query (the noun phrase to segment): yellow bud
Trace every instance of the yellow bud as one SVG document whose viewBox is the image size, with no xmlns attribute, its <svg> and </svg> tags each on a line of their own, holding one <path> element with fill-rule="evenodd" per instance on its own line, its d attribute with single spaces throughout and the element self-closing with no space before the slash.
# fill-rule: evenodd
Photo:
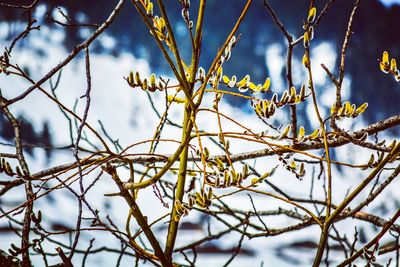
<svg viewBox="0 0 400 267">
<path fill-rule="evenodd" d="M 151 88 L 152 87 L 156 87 L 156 76 L 153 72 L 153 75 L 152 73 L 149 79 Z"/>
<path fill-rule="evenodd" d="M 389 66 L 389 55 L 387 51 L 384 51 L 383 54 L 382 59 L 382 63 L 385 65 Z"/>
<path fill-rule="evenodd" d="M 143 82 L 142 86 L 141 86 L 144 91 L 146 91 L 148 88 L 148 84 L 147 79 L 144 79 Z"/>
<path fill-rule="evenodd" d="M 368 107 L 368 103 L 366 102 L 364 103 L 355 110 L 355 112 L 358 116 L 359 115 L 365 112 L 366 108 Z"/>
<path fill-rule="evenodd" d="M 300 126 L 298 136 L 298 141 L 301 142 L 304 138 L 305 134 L 305 130 L 303 126 Z"/>
<path fill-rule="evenodd" d="M 269 116 L 268 117 L 268 112 L 269 102 L 267 100 L 263 100 L 261 103 L 262 108 L 262 112 L 263 116 L 268 118 Z"/>
<path fill-rule="evenodd" d="M 336 114 L 336 104 L 334 103 L 331 108 L 330 111 L 330 112 L 332 116 L 335 112 Z"/>
<path fill-rule="evenodd" d="M 320 129 L 319 128 L 315 130 L 308 136 L 311 140 L 318 138 L 316 137 L 319 137 L 320 133 Z"/>
<path fill-rule="evenodd" d="M 255 90 L 257 86 L 252 82 L 250 82 L 248 86 L 251 90 Z"/>
<path fill-rule="evenodd" d="M 213 192 L 211 187 L 209 187 L 207 194 L 207 198 L 208 200 L 212 199 L 213 195 Z"/>
<path fill-rule="evenodd" d="M 134 84 L 134 75 L 132 71 L 129 73 L 128 79 L 127 77 L 127 81 L 130 86 L 133 86 Z"/>
<path fill-rule="evenodd" d="M 290 168 L 292 169 L 296 169 L 297 167 L 297 165 L 295 161 L 292 161 L 290 164 Z"/>
<path fill-rule="evenodd" d="M 350 110 L 349 108 L 348 114 L 349 116 L 353 116 L 354 117 L 358 115 L 356 113 L 355 115 L 356 105 L 354 104 L 352 104 Z"/>
<path fill-rule="evenodd" d="M 397 70 L 397 64 L 395 59 L 393 58 L 392 57 L 390 64 L 390 69 L 392 72 L 396 72 Z"/>
<path fill-rule="evenodd" d="M 10 164 L 8 163 L 10 162 L 5 162 L 5 173 L 11 176 L 15 175 L 14 174 L 14 172 Z"/>
<path fill-rule="evenodd" d="M 142 83 L 139 72 L 135 72 L 135 80 L 137 85 L 140 86 L 142 85 Z"/>
<path fill-rule="evenodd" d="M 262 108 L 260 104 L 257 104 L 254 106 L 256 114 L 261 117 L 263 117 L 264 113 L 263 115 L 263 111 Z"/>
<path fill-rule="evenodd" d="M 174 98 L 174 95 L 168 95 L 167 100 L 168 98 L 168 102 L 175 102 L 179 104 L 181 104 L 185 102 L 185 100 L 181 98 L 176 97 L 176 95 Z"/>
<path fill-rule="evenodd" d="M 308 68 L 310 64 L 309 57 L 308 53 L 306 51 L 305 54 L 303 56 L 302 60 L 302 64 L 307 68 Z"/>
<path fill-rule="evenodd" d="M 300 165 L 298 173 L 299 177 L 303 177 L 305 174 L 304 164 L 303 161 Z"/>
<path fill-rule="evenodd" d="M 209 159 L 210 153 L 207 147 L 205 147 L 204 150 L 204 157 L 207 161 L 208 157 Z"/>
<path fill-rule="evenodd" d="M 303 45 L 306 49 L 307 48 L 309 47 L 310 43 L 309 33 L 306 31 L 303 36 Z"/>
<path fill-rule="evenodd" d="M 310 24 L 311 23 L 315 20 L 316 16 L 316 7 L 312 7 L 309 11 L 309 12 L 307 20 Z"/>
<path fill-rule="evenodd" d="M 291 97 L 295 97 L 297 93 L 296 90 L 296 89 L 293 85 L 290 89 L 290 95 Z"/>
<path fill-rule="evenodd" d="M 247 87 L 248 83 L 250 79 L 250 75 L 246 75 L 243 79 L 236 84 L 237 87 Z"/>
<path fill-rule="evenodd" d="M 369 166 L 371 166 L 374 162 L 375 161 L 374 156 L 375 155 L 371 154 L 370 158 L 367 164 Z"/>
<path fill-rule="evenodd" d="M 288 134 L 291 129 L 291 125 L 287 125 L 279 138 L 280 139 L 287 137 Z"/>
<path fill-rule="evenodd" d="M 345 101 L 342 106 L 343 106 L 345 110 L 349 110 L 351 107 L 351 105 L 349 101 Z"/>
<path fill-rule="evenodd" d="M 164 19 L 162 18 L 164 17 L 160 17 L 160 19 L 158 21 L 158 27 L 161 32 L 164 32 L 166 27 L 166 24 Z"/>
<path fill-rule="evenodd" d="M 262 92 L 267 92 L 269 90 L 271 83 L 271 81 L 269 77 L 265 80 L 265 81 L 262 87 Z"/>
<path fill-rule="evenodd" d="M 151 2 L 149 2 L 146 7 L 146 14 L 150 17 L 154 16 L 153 15 L 153 3 Z"/>
<path fill-rule="evenodd" d="M 221 65 L 217 70 L 217 77 L 221 78 L 219 77 L 221 77 L 223 73 L 223 69 Z"/>
<path fill-rule="evenodd" d="M 344 107 L 342 105 L 342 108 L 341 106 L 337 112 L 337 116 L 340 117 L 343 115 L 344 111 Z"/>
<path fill-rule="evenodd" d="M 287 90 L 285 90 L 282 95 L 281 99 L 280 100 L 280 104 L 282 105 L 286 104 L 289 98 L 289 94 Z"/>
<path fill-rule="evenodd" d="M 223 74 L 222 80 L 223 78 L 223 82 L 226 84 L 229 84 L 230 80 L 228 76 L 224 75 Z"/>
</svg>

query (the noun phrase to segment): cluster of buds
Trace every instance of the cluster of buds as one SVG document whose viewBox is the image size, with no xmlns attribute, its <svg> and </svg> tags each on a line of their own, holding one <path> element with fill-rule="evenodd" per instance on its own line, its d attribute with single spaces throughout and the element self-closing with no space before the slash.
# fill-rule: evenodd
<svg viewBox="0 0 400 267">
<path fill-rule="evenodd" d="M 317 140 L 321 138 L 322 136 L 322 132 L 320 128 L 315 129 L 310 135 L 309 135 L 304 138 L 311 141 L 313 140 Z"/>
<path fill-rule="evenodd" d="M 278 107 L 282 107 L 286 105 L 290 105 L 297 104 L 304 101 L 307 97 L 306 92 L 306 88 L 304 84 L 301 87 L 300 92 L 297 94 L 296 88 L 293 85 L 289 90 L 285 90 L 282 95 L 279 101 L 276 93 L 272 96 L 271 101 L 271 102 L 275 103 Z"/>
<path fill-rule="evenodd" d="M 233 36 L 228 43 L 217 65 L 213 74 L 209 79 L 207 83 L 212 85 L 213 88 L 217 88 L 222 79 L 223 80 L 225 84 L 232 84 L 231 80 L 227 77 L 228 76 L 223 75 L 223 70 L 222 66 L 224 62 L 229 60 L 231 55 L 231 51 L 232 49 L 235 45 L 237 41 L 236 37 L 234 36 Z M 204 69 L 205 68 L 199 67 L 197 71 L 197 78 L 199 81 L 204 82 L 205 81 L 206 73 Z M 247 85 L 245 92 L 249 88 L 250 84 L 248 84 L 244 79 L 242 83 Z M 236 75 L 231 78 L 234 79 L 234 83 L 231 87 L 237 86 L 236 85 Z M 252 83 L 251 82 L 253 90 L 256 90 L 256 86 Z M 247 78 L 246 79 L 250 80 L 249 74 L 243 79 Z M 243 87 L 244 89 L 244 86 L 240 86 Z"/>
<path fill-rule="evenodd" d="M 286 138 L 287 138 L 291 130 L 291 126 L 292 128 L 291 124 L 290 124 L 286 126 L 282 132 L 276 139 L 279 140 Z"/>
<path fill-rule="evenodd" d="M 189 198 L 189 205 L 194 202 L 195 204 L 201 208 L 205 209 L 209 207 L 211 205 L 213 196 L 213 192 L 211 187 L 209 187 L 208 190 L 202 188 L 200 192 L 195 192 L 195 193 L 190 195 Z"/>
<path fill-rule="evenodd" d="M 22 177 L 26 176 L 27 174 L 24 175 L 19 166 L 16 167 L 14 171 L 9 162 L 5 160 L 6 159 L 0 157 L 0 173 L 4 173 L 7 175 L 13 177 L 11 176 L 17 175 L 18 177 Z"/>
<path fill-rule="evenodd" d="M 392 58 L 389 63 L 389 55 L 387 51 L 384 51 L 380 63 L 380 68 L 384 73 L 388 73 L 392 74 L 397 82 L 399 82 L 400 80 L 400 73 L 398 69 L 397 68 L 397 64 L 395 59 L 393 58 Z"/>
<path fill-rule="evenodd" d="M 157 36 L 160 40 L 164 40 L 167 39 L 168 35 L 166 28 L 166 23 L 163 17 L 154 16 L 153 23 Z"/>
<path fill-rule="evenodd" d="M 250 90 L 253 94 L 257 94 L 261 92 L 264 93 L 268 91 L 270 87 L 271 83 L 270 77 L 266 78 L 266 79 L 263 85 L 259 84 L 257 85 L 250 81 L 250 75 L 247 74 L 246 76 L 239 81 L 237 81 L 237 77 L 235 75 L 230 78 L 228 76 L 224 75 L 222 78 L 227 87 L 231 88 L 235 87 L 238 88 L 239 92 L 243 92 L 241 93 L 247 92 L 250 88 Z"/>
<path fill-rule="evenodd" d="M 276 110 L 276 106 L 275 103 L 270 101 L 266 99 L 262 99 L 256 102 L 253 102 L 253 108 L 257 115 L 262 118 L 269 118 L 273 115 L 274 115 Z"/>
<path fill-rule="evenodd" d="M 292 162 L 288 165 L 286 165 L 286 169 L 290 171 L 295 174 L 298 179 L 302 179 L 300 178 L 304 177 L 305 173 L 304 163 L 302 162 L 299 164 L 298 164 L 294 161 L 290 161 Z"/>
<path fill-rule="evenodd" d="M 280 156 L 278 158 L 282 163 L 288 171 L 289 171 L 296 176 L 296 178 L 301 180 L 302 178 L 305 174 L 304 163 L 297 164 L 295 161 L 292 160 L 289 164 L 288 160 Z M 291 129 L 291 127 L 289 124 L 284 130 L 281 135 L 281 136 L 276 139 L 279 139 L 286 138 L 288 135 Z M 299 134 L 299 135 L 304 137 L 304 128 L 302 129 L 303 133 Z"/>
<path fill-rule="evenodd" d="M 306 135 L 306 134 L 304 126 L 300 126 L 298 132 L 296 139 L 297 142 L 302 142 L 306 140 L 312 141 L 319 140 L 321 137 L 322 132 L 320 128 L 318 128 L 311 133 L 312 134 Z M 292 128 L 291 124 L 290 124 L 288 125 L 287 125 L 279 136 L 274 137 L 274 139 L 278 140 L 282 140 L 283 139 L 288 138 L 289 134 L 290 133 Z"/>
<path fill-rule="evenodd" d="M 174 102 L 179 104 L 183 104 L 185 101 L 185 99 L 178 97 L 174 95 L 168 95 L 167 97 L 167 101 L 170 103 Z"/>
<path fill-rule="evenodd" d="M 223 64 L 224 62 L 229 60 L 231 56 L 231 51 L 232 49 L 235 45 L 238 40 L 235 36 L 231 36 L 233 37 L 229 40 L 229 42 L 226 47 L 222 56 L 221 55 L 221 60 L 220 64 Z"/>
<path fill-rule="evenodd" d="M 199 67 L 197 71 L 197 79 L 202 82 L 204 82 L 206 74 L 206 73 L 203 67 Z"/>
<path fill-rule="evenodd" d="M 190 0 L 180 0 L 181 3 L 183 7 L 181 13 L 182 17 L 188 26 L 190 30 L 191 29 L 193 28 L 193 22 L 194 21 L 190 20 L 189 7 L 190 9 Z"/>
<path fill-rule="evenodd" d="M 174 221 L 178 222 L 182 216 L 187 216 L 192 208 L 194 204 L 194 203 L 191 197 L 189 197 L 189 204 L 187 203 L 182 203 L 178 200 L 175 200 L 175 206 L 174 204 L 175 212 Z"/>
<path fill-rule="evenodd" d="M 361 114 L 365 112 L 366 108 L 368 107 L 368 103 L 364 102 L 361 106 L 357 107 L 356 106 L 355 104 L 351 104 L 349 103 L 351 102 L 347 101 L 342 104 L 342 106 L 337 110 L 336 111 L 336 106 L 334 103 L 331 109 L 331 115 L 336 114 L 337 117 L 342 118 L 346 117 L 350 118 L 354 118 Z"/>
<path fill-rule="evenodd" d="M 313 26 L 309 26 L 307 30 L 305 32 L 303 36 L 303 46 L 306 48 L 308 48 L 310 44 L 311 40 L 313 40 L 314 36 L 314 30 Z"/>
<path fill-rule="evenodd" d="M 149 0 L 145 0 L 141 2 L 145 9 L 147 16 L 152 19 L 155 33 L 151 30 L 150 29 L 150 34 L 152 35 L 156 35 L 155 37 L 161 41 L 165 41 L 167 46 L 171 49 L 172 42 L 169 34 L 167 30 L 165 18 L 157 16 L 154 16 L 154 3 Z"/>
<path fill-rule="evenodd" d="M 126 79 L 128 83 L 132 88 L 139 87 L 140 87 L 145 91 L 155 92 L 158 88 L 158 90 L 162 91 L 166 88 L 166 83 L 161 79 L 157 82 L 156 76 L 153 72 L 149 78 L 149 79 L 146 78 L 142 80 L 140 76 L 139 72 L 135 72 L 135 74 L 131 71 L 129 75 Z"/>
<path fill-rule="evenodd" d="M 212 76 L 208 79 L 207 83 L 211 85 L 213 88 L 217 89 L 223 73 L 223 69 L 221 65 L 220 67 L 217 68 L 216 72 L 212 74 Z M 197 73 L 197 80 L 201 81 L 203 83 L 205 82 L 206 74 L 205 70 L 201 67 L 199 67 Z M 190 75 L 189 72 L 186 72 L 185 74 L 187 79 L 189 79 Z"/>
<path fill-rule="evenodd" d="M 248 165 L 244 164 L 241 172 L 237 172 L 237 171 L 233 169 L 227 170 L 229 169 L 225 169 L 219 172 L 215 179 L 213 183 L 211 183 L 214 187 L 219 188 L 225 188 L 233 186 L 240 186 L 245 179 L 250 175 Z"/>
<path fill-rule="evenodd" d="M 303 84 L 300 91 L 298 95 L 295 87 L 291 87 L 290 90 L 285 90 L 279 101 L 278 96 L 275 92 L 270 100 L 265 99 L 259 100 L 253 103 L 253 107 L 257 115 L 263 118 L 269 118 L 274 115 L 277 107 L 280 108 L 286 105 L 290 105 L 297 104 L 304 101 L 306 98 L 305 84 L 304 86 Z M 267 84 L 268 78 L 266 82 Z"/>
<path fill-rule="evenodd" d="M 11 243 L 11 247 L 8 249 L 8 253 L 9 252 L 11 256 L 15 257 L 19 255 L 20 254 L 22 254 L 23 250 L 15 245 L 14 243 Z"/>
<path fill-rule="evenodd" d="M 316 7 L 312 7 L 312 9 L 311 7 L 308 14 L 307 23 L 309 24 L 313 23 L 315 21 L 316 15 L 317 12 Z"/>
<path fill-rule="evenodd" d="M 378 166 L 384 159 L 385 152 L 378 152 L 377 155 L 378 159 L 376 161 L 374 154 L 371 154 L 371 155 L 368 162 L 360 169 L 364 169 L 363 170 L 370 168 L 374 168 Z M 393 159 L 389 160 L 389 163 L 393 163 L 395 161 L 400 160 L 400 152 L 398 152 L 391 158 Z M 394 140 L 391 144 L 386 147 L 389 151 L 393 151 L 393 150 L 396 145 L 396 140 Z M 384 142 L 381 142 L 382 146 Z"/>
<path fill-rule="evenodd" d="M 250 174 L 248 165 L 244 164 L 241 172 L 236 171 L 234 168 L 229 168 L 229 166 L 223 162 L 221 158 L 217 157 L 213 159 L 209 159 L 210 153 L 208 149 L 204 148 L 203 156 L 207 163 L 207 167 L 212 169 L 212 175 L 208 175 L 206 180 L 208 185 L 218 188 L 226 188 L 232 186 L 239 186 Z M 229 143 L 227 140 L 224 145 L 226 149 L 229 149 Z M 214 180 L 210 180 L 211 176 L 213 176 Z M 222 144 L 221 136 L 219 142 Z"/>
<path fill-rule="evenodd" d="M 147 16 L 152 17 L 153 17 L 154 11 L 154 7 L 153 3 L 149 0 L 144 0 L 143 4 L 145 8 Z"/>
<path fill-rule="evenodd" d="M 222 78 L 225 83 L 226 84 L 227 84 L 226 80 L 227 78 L 229 79 L 226 75 L 223 76 L 223 70 L 222 66 L 224 62 L 229 60 L 231 55 L 231 51 L 235 44 L 236 44 L 237 40 L 235 36 L 233 36 L 228 43 L 224 51 L 219 60 L 212 77 L 207 81 L 213 88 L 217 88 Z M 205 74 L 205 73 L 204 69 L 200 67 L 198 70 L 198 79 L 204 82 Z M 235 76 L 235 80 L 236 82 L 236 78 Z"/>
<path fill-rule="evenodd" d="M 254 186 L 258 186 L 256 185 L 262 182 L 266 179 L 274 174 L 277 168 L 277 166 L 275 167 L 268 172 L 264 173 L 263 175 L 257 178 L 253 178 L 251 181 L 251 184 Z"/>
<path fill-rule="evenodd" d="M 384 159 L 385 153 L 383 152 L 379 152 L 378 150 L 378 159 L 375 159 L 375 158 L 374 154 L 371 154 L 367 163 L 360 169 L 365 170 L 369 168 L 374 168 L 378 166 L 382 161 Z M 396 145 L 396 140 L 393 140 L 393 142 L 385 148 L 388 149 L 390 151 L 394 150 L 393 149 Z M 393 161 L 399 160 L 400 156 L 400 151 L 396 156 L 395 154 L 389 162 L 390 163 L 395 162 Z M 377 145 L 382 145 L 386 142 L 380 142 L 382 143 L 378 143 Z"/>
<path fill-rule="evenodd" d="M 312 7 L 309 11 L 307 20 L 306 24 L 305 22 L 303 28 L 305 31 L 303 37 L 303 46 L 306 48 L 308 48 L 310 44 L 310 42 L 314 37 L 314 28 L 311 24 L 315 21 L 316 15 L 317 12 L 316 7 Z"/>
<path fill-rule="evenodd" d="M 306 48 L 305 54 L 303 56 L 302 61 L 303 65 L 307 68 L 309 67 L 310 63 L 309 55 L 307 49 L 309 48 L 311 41 L 314 37 L 314 26 L 312 25 L 314 22 L 316 17 L 316 13 L 317 13 L 316 7 L 311 7 L 308 14 L 307 21 L 304 23 L 303 28 L 305 30 L 303 36 L 303 44 L 304 48 Z"/>
<path fill-rule="evenodd" d="M 369 160 L 366 165 L 361 168 L 363 170 L 370 168 L 375 168 L 384 158 L 384 153 L 382 152 L 378 152 L 378 158 L 376 161 L 374 154 L 371 154 Z"/>
<path fill-rule="evenodd" d="M 206 209 L 211 205 L 213 196 L 213 192 L 211 187 L 209 187 L 208 190 L 202 188 L 200 192 L 196 192 L 193 194 L 189 194 L 188 199 L 188 203 L 182 203 L 178 200 L 175 200 L 175 206 L 174 204 L 175 212 L 174 221 L 179 221 L 182 216 L 187 216 L 195 204 L 199 207 L 205 209 Z"/>
</svg>

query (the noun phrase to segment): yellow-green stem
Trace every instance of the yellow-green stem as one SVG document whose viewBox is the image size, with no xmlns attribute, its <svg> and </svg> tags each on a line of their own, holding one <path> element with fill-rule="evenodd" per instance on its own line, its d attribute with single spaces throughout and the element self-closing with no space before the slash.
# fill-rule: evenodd
<svg viewBox="0 0 400 267">
<path fill-rule="evenodd" d="M 193 94 L 194 83 L 198 65 L 201 45 L 203 20 L 206 0 L 201 0 L 200 3 L 196 27 L 195 39 L 194 42 L 195 46 L 192 55 L 190 77 L 189 79 L 190 83 L 190 88 L 189 92 Z M 176 186 L 174 200 L 178 200 L 182 203 L 186 178 L 188 154 L 189 147 L 187 143 L 180 156 L 180 162 L 177 185 Z M 167 238 L 165 253 L 167 257 L 172 258 L 172 254 L 174 247 L 179 224 L 179 220 L 175 220 L 176 214 L 175 205 L 173 204 Z M 191 119 L 192 114 L 195 117 L 196 112 L 191 104 L 192 99 L 186 99 L 183 123 L 182 143 L 190 138 L 190 134 L 193 127 L 193 123 Z M 177 58 L 179 58 L 179 53 L 176 53 Z"/>
<path fill-rule="evenodd" d="M 183 150 L 180 156 L 180 163 L 178 177 L 177 185 L 176 185 L 174 201 L 179 200 L 181 203 L 184 195 L 187 167 L 187 163 L 189 146 L 187 144 Z M 165 250 L 165 254 L 168 258 L 172 259 L 172 254 L 175 243 L 178 228 L 179 224 L 179 220 L 174 219 L 177 215 L 174 203 L 172 207 L 171 217 L 168 232 Z M 186 100 L 183 124 L 182 141 L 187 140 L 193 125 L 190 118 L 192 112 L 191 111 L 188 100 Z"/>
<path fill-rule="evenodd" d="M 317 267 L 320 266 L 321 261 L 327 242 L 329 230 L 329 225 L 326 223 L 325 223 L 321 233 L 318 247 L 316 256 L 315 256 L 313 264 L 313 267 Z"/>
</svg>

